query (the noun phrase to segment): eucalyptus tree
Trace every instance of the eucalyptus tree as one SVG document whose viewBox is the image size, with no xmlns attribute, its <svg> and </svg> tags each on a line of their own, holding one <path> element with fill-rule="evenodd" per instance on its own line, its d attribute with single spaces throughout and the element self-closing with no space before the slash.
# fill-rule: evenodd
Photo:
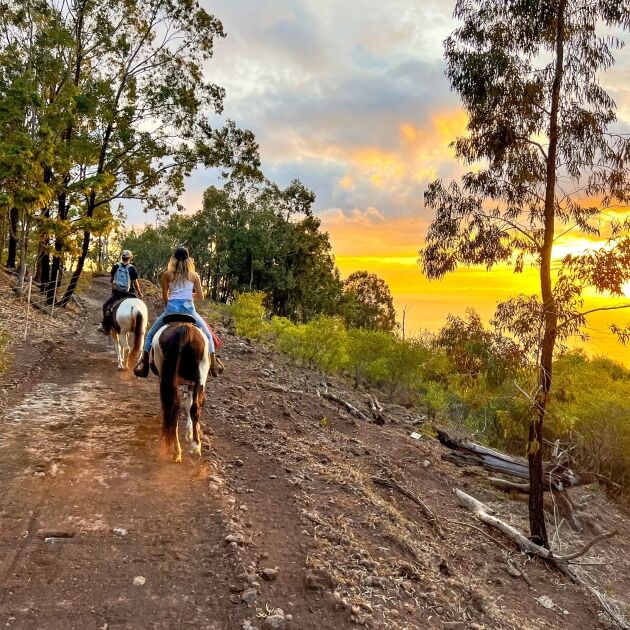
<svg viewBox="0 0 630 630">
<path fill-rule="evenodd" d="M 535 359 L 538 373 L 537 388 L 531 395 L 532 407 L 527 452 L 530 470 L 529 518 L 532 540 L 548 546 L 543 507 L 543 427 L 552 385 L 554 349 L 567 337 L 581 332 L 589 314 L 600 309 L 584 309 L 582 294 L 589 285 L 602 293 L 622 297 L 624 283 L 630 280 L 630 241 L 625 217 L 630 199 L 629 175 L 630 143 L 616 119 L 616 104 L 600 82 L 601 75 L 615 63 L 615 53 L 623 46 L 619 36 L 630 27 L 630 2 L 626 0 L 456 0 L 454 16 L 461 24 L 444 43 L 448 76 L 468 115 L 467 135 L 454 141 L 456 156 L 471 168 L 458 183 L 432 182 L 425 194 L 425 201 L 436 213 L 420 255 L 424 272 L 431 278 L 439 278 L 463 264 L 492 266 L 511 264 L 517 273 L 530 263 L 539 269 L 539 289 L 536 295 L 521 295 L 498 306 L 495 322 L 499 329 L 517 335 Z M 603 241 L 602 247 L 554 259 L 554 244 L 577 233 Z M 613 308 L 627 308 L 627 302 Z"/>
<path fill-rule="evenodd" d="M 64 94 L 54 94 L 51 90 L 63 68 L 63 63 L 55 53 L 68 37 L 57 15 L 43 1 L 27 0 L 17 3 L 11 0 L 0 5 L 0 207 L 9 212 L 9 249 L 8 266 L 14 266 L 18 223 L 22 224 L 20 266 L 22 278 L 25 268 L 26 243 L 29 235 L 29 226 L 38 224 L 40 233 L 44 235 L 50 206 L 54 193 L 51 183 L 52 167 L 58 156 L 54 126 L 57 112 L 51 105 L 56 98 L 65 106 L 69 105 Z"/>
<path fill-rule="evenodd" d="M 216 165 L 218 158 L 209 117 L 221 112 L 224 90 L 207 79 L 204 66 L 212 55 L 215 39 L 224 35 L 221 22 L 203 9 L 193 0 L 140 0 L 132 3 L 122 0 L 77 0 L 76 10 L 68 13 L 68 19 L 72 20 L 76 47 L 71 60 L 77 92 L 77 123 L 73 131 L 85 148 L 84 158 L 73 166 L 68 188 L 82 208 L 80 219 L 83 236 L 80 254 L 62 302 L 67 303 L 75 288 L 87 255 L 94 223 L 109 215 L 114 204 L 131 199 L 140 201 L 145 209 L 164 210 L 174 206 L 183 191 L 185 178 L 199 164 Z"/>
<path fill-rule="evenodd" d="M 45 205 L 41 205 L 41 268 L 48 268 L 48 249 L 53 255 L 50 276 L 56 278 L 64 259 L 77 261 L 61 303 L 68 303 L 84 267 L 93 234 L 103 234 L 113 225 L 117 207 L 129 199 L 140 202 L 145 210 L 166 211 L 175 207 L 187 177 L 197 166 L 220 166 L 233 178 L 250 176 L 259 168 L 258 148 L 251 133 L 238 129 L 232 121 L 213 126 L 222 110 L 224 90 L 209 79 L 208 67 L 216 39 L 225 36 L 221 22 L 191 0 L 0 0 L 0 96 L 2 103 L 0 122 L 13 133 L 2 137 L 0 163 L 28 166 L 28 176 L 50 195 Z M 11 200 L 10 190 L 25 190 L 28 186 L 0 170 L 3 209 Z M 20 90 L 23 94 L 21 100 L 6 98 Z M 13 160 L 17 149 L 24 162 Z M 55 247 L 47 246 L 51 236 Z"/>
</svg>

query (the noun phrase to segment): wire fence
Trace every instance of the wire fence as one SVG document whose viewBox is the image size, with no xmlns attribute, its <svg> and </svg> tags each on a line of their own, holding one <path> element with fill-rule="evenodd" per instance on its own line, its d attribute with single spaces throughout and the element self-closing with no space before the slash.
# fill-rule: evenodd
<svg viewBox="0 0 630 630">
<path fill-rule="evenodd" d="M 5 268 L 4 271 L 15 281 L 12 290 L 15 299 L 11 301 L 12 317 L 7 318 L 7 322 L 23 322 L 24 327 L 21 336 L 25 341 L 30 334 L 41 334 L 43 327 L 60 329 L 65 325 L 60 319 L 62 309 L 59 308 L 59 298 L 64 295 L 71 278 L 63 279 L 61 270 L 57 272 L 55 278 L 43 283 L 36 280 L 33 274 L 25 273 L 22 277 L 19 271 Z M 80 303 L 73 295 L 73 302 L 83 309 Z M 13 325 L 11 332 L 15 335 L 20 333 Z"/>
</svg>

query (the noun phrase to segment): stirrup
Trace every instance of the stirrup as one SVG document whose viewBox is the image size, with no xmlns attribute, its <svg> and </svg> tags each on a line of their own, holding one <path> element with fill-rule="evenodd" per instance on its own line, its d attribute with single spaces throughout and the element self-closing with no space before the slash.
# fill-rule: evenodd
<svg viewBox="0 0 630 630">
<path fill-rule="evenodd" d="M 210 353 L 210 372 L 213 377 L 217 378 L 222 371 L 222 370 L 217 369 L 217 364 L 218 362 L 216 358 L 216 354 L 214 353 Z"/>
<path fill-rule="evenodd" d="M 134 375 L 139 378 L 147 378 L 150 370 L 149 354 L 144 351 L 142 357 L 140 361 L 136 366 L 133 371 Z"/>
</svg>

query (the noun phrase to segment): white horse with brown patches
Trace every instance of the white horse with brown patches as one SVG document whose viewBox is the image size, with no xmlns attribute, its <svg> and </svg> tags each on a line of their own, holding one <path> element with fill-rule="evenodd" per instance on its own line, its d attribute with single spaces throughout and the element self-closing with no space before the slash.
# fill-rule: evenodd
<svg viewBox="0 0 630 630">
<path fill-rule="evenodd" d="M 150 365 L 152 370 L 160 379 L 160 392 L 163 424 L 161 442 L 165 453 L 171 451 L 175 462 L 181 462 L 181 448 L 178 435 L 178 419 L 180 404 L 179 388 L 183 385 L 188 389 L 185 404 L 187 418 L 185 438 L 190 444 L 190 454 L 200 456 L 202 432 L 200 424 L 201 408 L 205 399 L 205 386 L 210 368 L 209 345 L 207 338 L 194 324 L 194 318 L 180 314 L 171 314 L 164 317 L 166 325 L 160 328 L 153 339 L 150 354 Z"/>
<path fill-rule="evenodd" d="M 148 312 L 145 304 L 140 298 L 125 298 L 114 306 L 112 313 L 112 325 L 111 334 L 115 342 L 117 353 L 118 369 L 123 370 L 136 364 L 143 345 L 148 323 Z M 131 349 L 129 345 L 129 337 L 130 333 L 134 333 L 134 343 Z"/>
</svg>

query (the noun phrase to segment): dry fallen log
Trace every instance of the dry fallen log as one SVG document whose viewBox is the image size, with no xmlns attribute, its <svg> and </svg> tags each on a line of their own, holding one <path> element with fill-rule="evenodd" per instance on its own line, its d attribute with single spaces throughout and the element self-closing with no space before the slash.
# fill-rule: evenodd
<svg viewBox="0 0 630 630">
<path fill-rule="evenodd" d="M 370 478 L 377 485 L 396 490 L 404 496 L 408 498 L 418 505 L 424 515 L 435 530 L 441 539 L 445 538 L 436 516 L 428 506 L 414 493 L 410 490 L 406 488 L 393 479 L 374 476 Z"/>
<path fill-rule="evenodd" d="M 513 482 L 499 478 L 493 477 L 488 477 L 487 480 L 493 485 L 498 488 L 507 492 L 516 492 L 525 494 L 529 494 L 530 488 L 529 483 L 523 483 Z"/>
<path fill-rule="evenodd" d="M 369 404 L 371 411 L 376 423 L 380 425 L 385 424 L 385 418 L 383 413 L 383 409 L 380 403 L 376 397 L 372 395 L 368 395 Z"/>
<path fill-rule="evenodd" d="M 336 403 L 343 407 L 352 415 L 358 418 L 368 422 L 373 422 L 373 420 L 366 415 L 349 402 L 330 392 L 326 389 L 321 390 L 317 390 L 319 396 L 326 399 Z"/>
<path fill-rule="evenodd" d="M 529 473 L 527 460 L 504 454 L 471 441 L 458 439 L 438 428 L 437 432 L 440 443 L 449 448 L 453 449 L 451 453 L 445 454 L 442 458 L 459 466 L 466 466 L 470 465 L 483 467 L 487 471 L 501 474 L 529 481 Z M 560 459 L 544 463 L 546 490 L 553 488 L 559 490 L 567 487 L 579 485 L 581 481 L 575 473 L 566 464 L 562 456 Z"/>
<path fill-rule="evenodd" d="M 620 610 L 602 593 L 585 582 L 570 565 L 570 561 L 582 556 L 592 548 L 596 543 L 616 535 L 617 531 L 611 532 L 597 536 L 587 543 L 577 552 L 562 556 L 556 556 L 549 550 L 532 542 L 515 528 L 499 519 L 490 513 L 491 509 L 480 501 L 458 489 L 453 490 L 460 504 L 472 512 L 480 521 L 502 533 L 516 544 L 522 551 L 539 557 L 549 563 L 576 584 L 586 588 L 592 594 L 596 597 L 606 612 L 611 618 L 617 627 L 623 630 L 630 630 L 630 625 Z"/>
</svg>

